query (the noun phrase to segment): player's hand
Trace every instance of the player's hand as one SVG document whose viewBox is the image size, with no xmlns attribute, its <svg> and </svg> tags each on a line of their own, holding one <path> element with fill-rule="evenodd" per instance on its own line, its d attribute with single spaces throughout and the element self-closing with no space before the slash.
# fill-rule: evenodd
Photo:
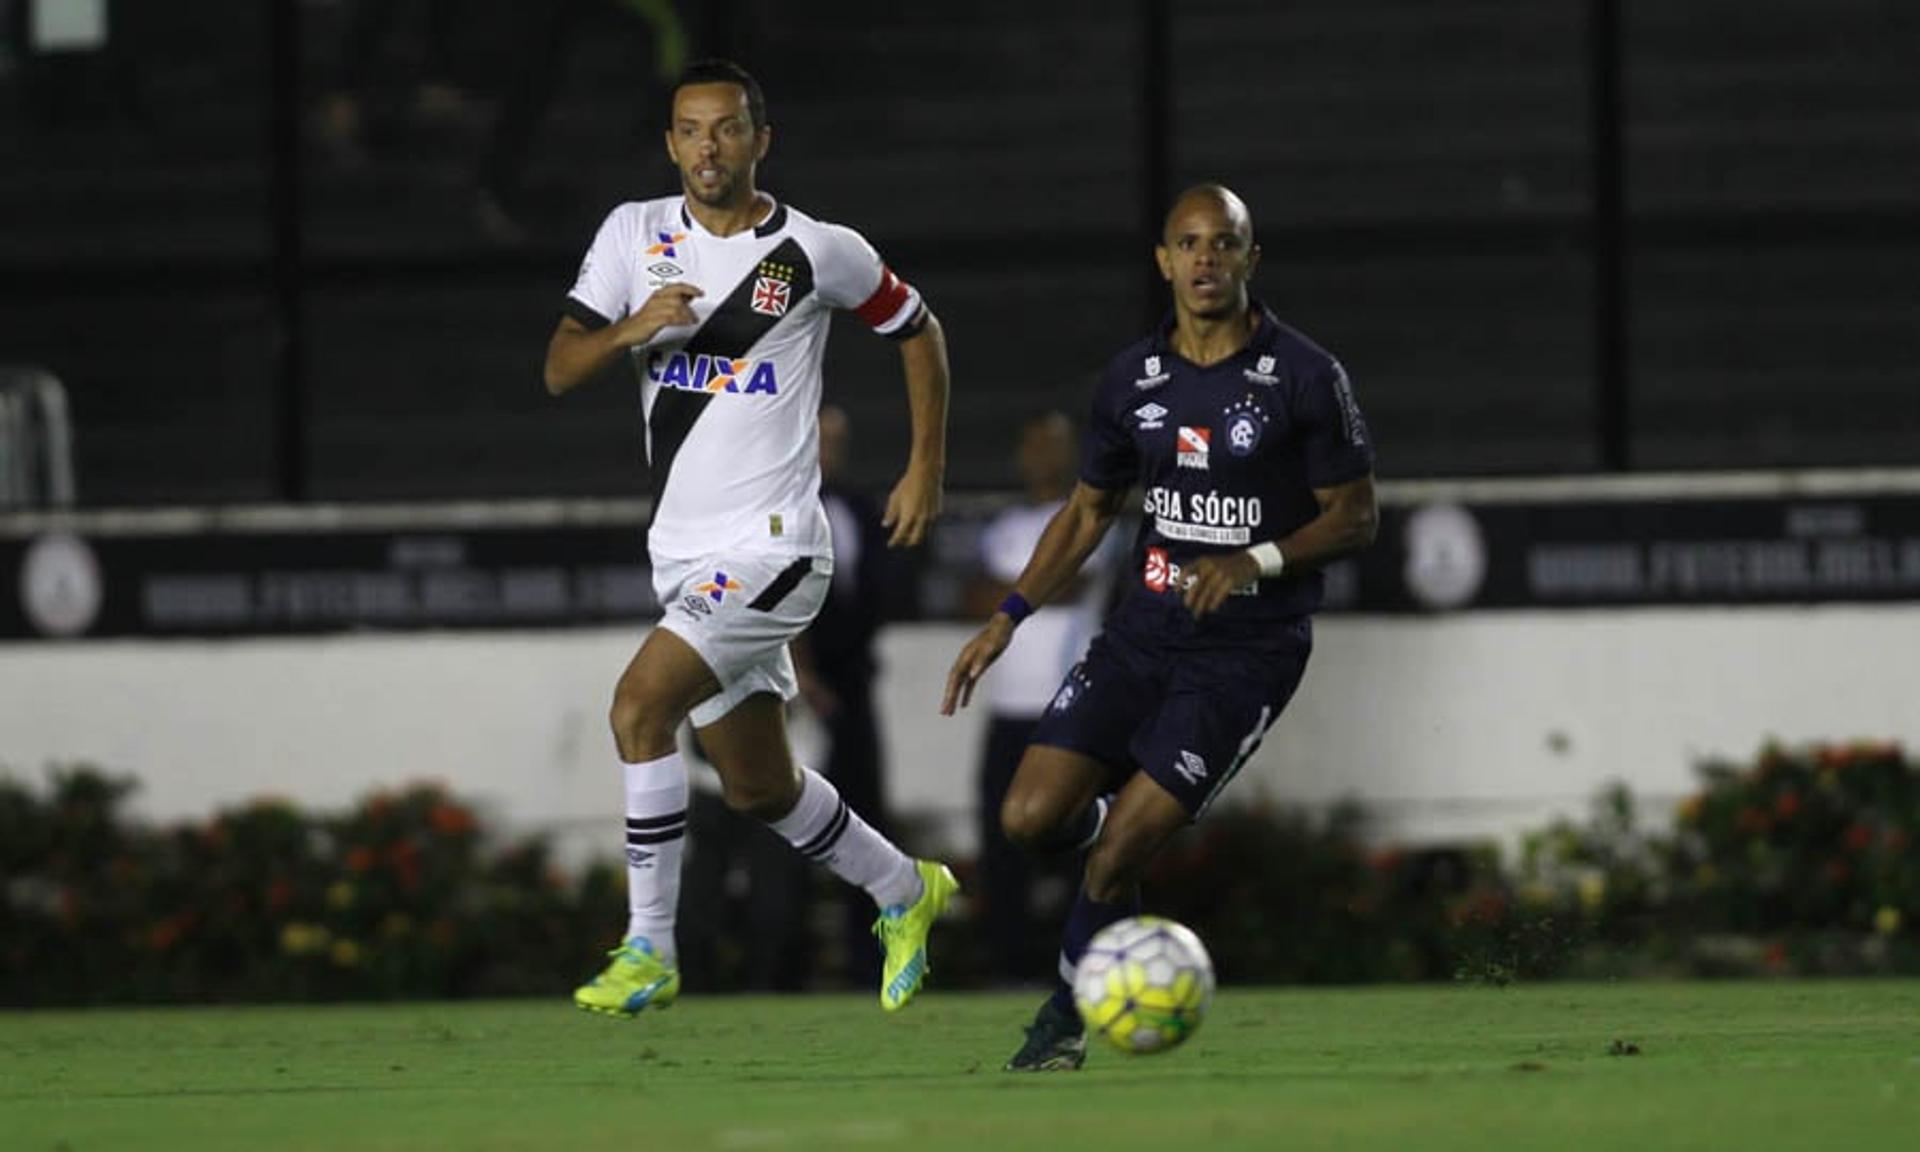
<svg viewBox="0 0 1920 1152">
<path fill-rule="evenodd" d="M 700 288 L 689 283 L 675 282 L 663 285 L 648 298 L 639 309 L 623 321 L 622 343 L 634 346 L 645 344 L 666 327 L 696 325 L 698 321 L 691 302 L 704 294 Z"/>
<path fill-rule="evenodd" d="M 1187 571 L 1188 578 L 1183 595 L 1184 604 L 1196 620 L 1220 608 L 1236 589 L 1259 579 L 1259 563 L 1249 552 L 1244 551 L 1200 557 Z"/>
<path fill-rule="evenodd" d="M 888 548 L 911 547 L 921 544 L 941 511 L 943 500 L 941 476 L 939 472 L 910 466 L 889 495 L 882 521 L 882 526 L 890 529 Z"/>
<path fill-rule="evenodd" d="M 949 674 L 940 710 L 943 716 L 952 716 L 957 707 L 964 708 L 969 704 L 975 686 L 991 665 L 1010 643 L 1014 629 L 1012 621 L 1004 613 L 996 613 L 975 637 L 962 649 Z"/>
</svg>

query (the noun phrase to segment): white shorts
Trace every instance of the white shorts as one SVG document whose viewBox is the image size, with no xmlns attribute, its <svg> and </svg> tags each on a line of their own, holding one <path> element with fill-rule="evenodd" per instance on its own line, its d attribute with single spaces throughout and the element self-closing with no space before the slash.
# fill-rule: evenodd
<svg viewBox="0 0 1920 1152">
<path fill-rule="evenodd" d="M 774 692 L 784 701 L 797 695 L 798 683 L 787 644 L 809 625 L 822 606 L 831 583 L 832 557 L 766 554 L 656 562 L 653 572 L 654 589 L 664 612 L 660 625 L 693 647 L 721 684 L 721 691 L 696 705 L 689 715 L 696 728 L 712 724 L 754 693 Z"/>
</svg>

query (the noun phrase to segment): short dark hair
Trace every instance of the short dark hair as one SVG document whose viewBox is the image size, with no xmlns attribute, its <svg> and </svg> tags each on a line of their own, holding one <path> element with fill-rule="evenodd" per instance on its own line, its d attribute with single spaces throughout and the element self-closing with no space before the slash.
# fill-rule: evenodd
<svg viewBox="0 0 1920 1152">
<path fill-rule="evenodd" d="M 703 58 L 688 64 L 675 84 L 669 96 L 668 115 L 671 119 L 673 102 L 682 88 L 694 85 L 722 83 L 740 87 L 746 96 L 753 127 L 757 130 L 768 126 L 764 94 L 757 80 L 736 62 L 722 58 Z"/>
</svg>

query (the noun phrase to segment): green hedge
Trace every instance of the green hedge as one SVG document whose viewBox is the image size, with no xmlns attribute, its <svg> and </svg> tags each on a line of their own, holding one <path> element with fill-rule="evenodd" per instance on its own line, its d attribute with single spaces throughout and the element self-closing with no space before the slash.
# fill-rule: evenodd
<svg viewBox="0 0 1920 1152">
<path fill-rule="evenodd" d="M 552 991 L 593 968 L 625 898 L 624 879 L 607 866 L 570 880 L 553 868 L 543 843 L 532 840 L 486 848 L 473 810 L 433 784 L 371 795 L 344 814 L 306 814 L 285 801 L 263 800 L 220 813 L 205 823 L 156 830 L 125 819 L 121 811 L 132 784 L 81 768 L 54 772 L 44 799 L 16 783 L 0 781 L 0 873 L 6 880 L 0 908 L 0 1003 L 33 1005 L 111 1001 L 256 1000 L 470 996 Z"/>
<path fill-rule="evenodd" d="M 1224 980 L 1247 982 L 1346 982 L 1668 974 L 1920 972 L 1920 767 L 1891 744 L 1765 748 L 1752 764 L 1704 763 L 1698 790 L 1671 819 L 1644 826 L 1625 788 L 1604 790 L 1586 821 L 1560 821 L 1528 837 L 1519 859 L 1506 865 L 1492 848 L 1370 849 L 1363 810 L 1349 805 L 1315 817 L 1292 809 L 1222 811 L 1175 841 L 1149 875 L 1148 906 L 1189 923 L 1207 939 Z M 624 877 L 612 862 L 569 877 L 554 867 L 542 840 L 497 841 L 485 834 L 471 807 L 433 784 L 370 795 L 343 813 L 306 813 L 283 801 L 261 800 L 195 824 L 155 829 L 124 816 L 131 783 L 84 768 L 54 771 L 41 791 L 0 777 L 0 1004 L 435 997 L 563 992 L 598 964 L 625 903 Z M 965 924 L 942 929 L 948 987 L 980 968 Z"/>
</svg>

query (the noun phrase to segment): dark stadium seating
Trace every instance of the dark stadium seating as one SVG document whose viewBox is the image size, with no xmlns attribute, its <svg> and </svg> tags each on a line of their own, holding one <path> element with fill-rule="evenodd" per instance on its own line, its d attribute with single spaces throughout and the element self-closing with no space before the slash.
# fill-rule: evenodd
<svg viewBox="0 0 1920 1152">
<path fill-rule="evenodd" d="M 392 37 L 393 106 L 370 109 L 369 165 L 353 168 L 309 138 L 296 203 L 275 193 L 268 5 L 229 0 L 113 5 L 112 49 L 96 58 L 40 60 L 19 52 L 0 80 L 0 362 L 43 363 L 65 378 L 73 400 L 82 499 L 91 503 L 257 500 L 280 494 L 281 303 L 297 302 L 308 496 L 343 499 L 642 491 L 633 388 L 623 381 L 554 403 L 540 389 L 539 363 L 556 304 L 599 217 L 615 202 L 668 188 L 647 33 L 611 5 L 586 1 L 562 51 L 561 78 L 509 208 L 518 237 L 480 215 L 471 181 L 497 96 L 526 75 L 513 4 L 472 0 L 445 56 L 471 99 L 463 115 L 426 124 L 404 113 L 406 62 L 422 56 L 423 27 L 403 20 Z M 1162 185 L 1223 178 L 1252 202 L 1267 254 L 1259 291 L 1348 362 L 1391 476 L 1587 470 L 1598 467 L 1587 5 L 1495 0 L 1437 6 L 1405 0 L 1185 0 L 1168 6 L 1170 166 Z M 1872 0 L 1837 0 L 1812 19 L 1793 1 L 1622 2 L 1634 465 L 1681 468 L 1907 462 L 1920 427 L 1920 156 L 1910 137 L 1920 106 L 1920 14 Z M 951 332 L 956 379 L 951 480 L 964 488 L 1008 484 L 1007 444 L 1021 414 L 1046 405 L 1078 409 L 1094 372 L 1158 307 L 1146 249 L 1154 183 L 1143 141 L 1142 36 L 1156 4 L 736 3 L 702 6 L 690 30 L 739 51 L 765 80 L 777 133 L 762 184 L 818 215 L 856 224 L 931 298 Z M 881 484 L 899 463 L 906 416 L 892 348 L 846 327 L 834 339 L 828 395 L 854 413 L 862 476 Z M 344 4 L 301 3 L 303 93 L 311 102 L 335 75 Z M 298 206 L 304 252 L 297 268 L 276 263 L 275 206 Z"/>
</svg>

